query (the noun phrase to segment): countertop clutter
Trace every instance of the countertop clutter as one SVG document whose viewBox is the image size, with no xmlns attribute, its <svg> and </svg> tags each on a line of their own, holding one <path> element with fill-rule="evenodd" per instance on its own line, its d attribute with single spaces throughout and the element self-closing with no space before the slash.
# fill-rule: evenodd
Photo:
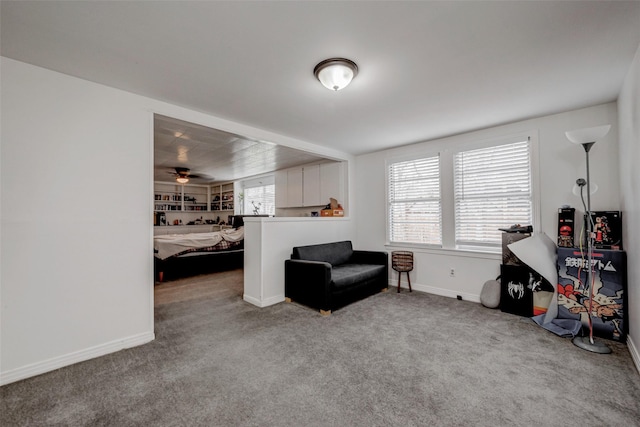
<svg viewBox="0 0 640 427">
<path fill-rule="evenodd" d="M 321 211 L 321 216 L 325 217 L 329 217 L 334 216 L 340 217 L 344 216 L 344 211 L 343 207 L 339 204 L 337 200 L 333 198 L 330 198 L 330 203 L 325 206 Z"/>
</svg>

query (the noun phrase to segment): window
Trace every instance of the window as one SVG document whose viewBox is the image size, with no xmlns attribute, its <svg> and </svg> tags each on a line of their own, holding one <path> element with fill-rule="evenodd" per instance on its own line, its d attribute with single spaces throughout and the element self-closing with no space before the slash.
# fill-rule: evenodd
<svg viewBox="0 0 640 427">
<path fill-rule="evenodd" d="M 454 156 L 455 243 L 456 247 L 475 246 L 500 247 L 501 243 L 501 229 L 516 224 L 529 225 L 533 222 L 530 143 L 528 139 L 524 141 L 479 149 L 458 152 Z"/>
<path fill-rule="evenodd" d="M 243 184 L 244 189 L 243 194 L 243 213 L 247 215 L 275 215 L 275 186 L 273 176 L 249 181 L 245 181 Z"/>
<path fill-rule="evenodd" d="M 388 210 L 390 237 L 391 242 L 400 242 L 441 245 L 442 235 L 440 185 L 439 156 L 424 158 L 393 163 L 388 166 L 388 193 L 389 197 Z"/>
<path fill-rule="evenodd" d="M 515 224 L 532 225 L 536 229 L 539 223 L 537 184 L 537 132 L 533 131 L 517 135 L 501 136 L 492 139 L 476 140 L 472 134 L 450 139 L 442 142 L 434 142 L 433 149 L 439 154 L 410 158 L 389 159 L 387 163 L 387 185 L 388 189 L 387 228 L 388 242 L 393 245 L 429 246 L 446 250 L 466 250 L 491 253 L 499 253 L 501 248 L 502 232 L 498 229 L 509 227 Z"/>
</svg>

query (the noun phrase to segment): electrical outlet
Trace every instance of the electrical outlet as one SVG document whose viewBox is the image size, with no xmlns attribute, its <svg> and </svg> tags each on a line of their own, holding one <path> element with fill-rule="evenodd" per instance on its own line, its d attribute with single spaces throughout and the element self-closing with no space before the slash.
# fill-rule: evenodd
<svg viewBox="0 0 640 427">
<path fill-rule="evenodd" d="M 455 277 L 455 272 L 454 268 L 451 268 L 450 271 L 449 275 L 451 276 L 449 277 Z"/>
</svg>

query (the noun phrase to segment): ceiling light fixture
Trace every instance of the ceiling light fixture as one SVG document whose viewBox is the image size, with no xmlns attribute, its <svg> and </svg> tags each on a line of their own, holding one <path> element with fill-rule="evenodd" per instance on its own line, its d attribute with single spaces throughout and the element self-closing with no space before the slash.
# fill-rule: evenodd
<svg viewBox="0 0 640 427">
<path fill-rule="evenodd" d="M 189 179 L 190 173 L 190 169 L 185 167 L 175 167 L 175 173 L 176 181 L 181 184 L 185 184 L 189 182 L 190 178 Z"/>
<path fill-rule="evenodd" d="M 319 81 L 327 88 L 334 91 L 340 90 L 347 86 L 358 73 L 358 67 L 353 61 L 343 58 L 329 58 L 317 64 L 314 69 L 314 74 Z"/>
</svg>

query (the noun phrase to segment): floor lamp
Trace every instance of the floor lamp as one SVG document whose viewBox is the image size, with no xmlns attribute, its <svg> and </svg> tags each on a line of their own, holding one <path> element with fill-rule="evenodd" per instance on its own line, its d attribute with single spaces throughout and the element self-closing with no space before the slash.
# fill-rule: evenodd
<svg viewBox="0 0 640 427">
<path fill-rule="evenodd" d="M 594 270 L 592 261 L 594 240 L 593 237 L 593 227 L 591 211 L 591 185 L 589 163 L 589 152 L 591 148 L 597 140 L 605 136 L 610 130 L 610 125 L 599 126 L 571 131 L 566 132 L 566 137 L 573 143 L 582 145 L 584 149 L 586 157 L 586 180 L 579 178 L 576 182 L 580 190 L 580 194 L 587 219 L 587 247 L 588 255 L 587 282 L 586 287 L 589 298 L 589 306 L 587 307 L 587 313 L 589 329 L 589 337 L 577 336 L 571 341 L 578 347 L 591 352 L 604 354 L 611 353 L 611 349 L 604 343 L 598 342 L 593 339 L 592 309 L 593 295 L 593 278 Z M 583 190 L 586 185 L 587 199 L 586 204 L 583 195 Z"/>
</svg>

